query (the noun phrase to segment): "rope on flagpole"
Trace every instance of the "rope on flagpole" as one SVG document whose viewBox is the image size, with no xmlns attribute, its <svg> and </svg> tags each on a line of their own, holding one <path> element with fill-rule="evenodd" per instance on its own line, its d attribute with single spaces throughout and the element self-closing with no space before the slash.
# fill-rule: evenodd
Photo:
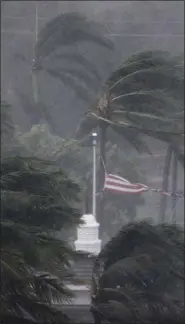
<svg viewBox="0 0 185 324">
<path fill-rule="evenodd" d="M 184 194 L 182 193 L 174 192 L 176 193 L 170 192 L 166 192 L 160 189 L 153 189 L 149 188 L 149 191 L 154 192 L 160 193 L 164 195 L 169 196 L 174 198 L 174 197 L 182 199 L 184 199 Z"/>
<path fill-rule="evenodd" d="M 183 193 L 175 192 L 176 193 L 170 192 L 166 192 L 161 189 L 148 188 L 148 191 L 153 192 L 159 193 L 163 195 L 165 195 L 169 197 L 173 197 L 172 198 L 176 197 L 178 200 L 179 202 L 179 199 L 184 199 L 184 195 Z M 98 196 L 102 193 L 104 192 L 104 187 L 99 191 L 101 192 L 96 193 L 96 196 Z M 105 175 L 106 177 L 107 173 L 103 159 L 102 158 L 102 162 L 104 167 L 105 173 Z M 177 203 L 176 204 L 177 206 Z M 176 209 L 176 206 L 175 207 Z"/>
</svg>

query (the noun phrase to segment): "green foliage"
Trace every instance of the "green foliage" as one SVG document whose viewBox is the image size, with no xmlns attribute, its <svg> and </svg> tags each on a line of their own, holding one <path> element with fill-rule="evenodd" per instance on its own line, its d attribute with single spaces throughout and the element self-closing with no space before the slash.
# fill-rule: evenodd
<svg viewBox="0 0 185 324">
<path fill-rule="evenodd" d="M 125 226 L 103 249 L 100 253 L 95 263 L 93 277 L 93 290 L 92 303 L 94 312 L 101 312 L 101 316 L 116 322 L 123 323 L 124 321 L 142 323 L 147 321 L 147 323 L 154 322 L 161 323 L 166 320 L 182 321 L 183 315 L 183 307 L 184 265 L 183 255 L 184 251 L 184 230 L 177 226 L 172 224 L 163 224 L 153 225 L 149 222 L 131 223 Z"/>
<path fill-rule="evenodd" d="M 61 81 L 66 86 L 75 91 L 81 99 L 87 102 L 92 94 L 92 91 L 98 91 L 97 82 L 100 78 L 99 73 L 94 65 L 79 51 L 77 49 L 76 45 L 80 45 L 88 42 L 100 46 L 109 50 L 113 50 L 113 44 L 107 39 L 105 37 L 102 32 L 102 26 L 92 21 L 88 21 L 85 16 L 80 15 L 76 13 L 62 13 L 47 23 L 43 28 L 39 34 L 37 43 L 35 47 L 35 57 L 33 67 L 33 72 L 37 74 L 43 69 L 45 71 L 52 77 Z"/>
<path fill-rule="evenodd" d="M 71 296 L 71 292 L 66 288 L 65 283 L 69 278 L 70 261 L 73 257 L 74 253 L 64 241 L 57 239 L 53 234 L 55 230 L 64 229 L 70 226 L 77 226 L 80 222 L 80 214 L 75 205 L 78 200 L 79 187 L 76 183 L 72 182 L 60 168 L 52 163 L 47 161 L 32 157 L 16 157 L 3 158 L 1 166 L 1 238 L 1 273 L 2 279 L 1 308 L 4 315 L 20 316 L 22 318 L 26 317 L 44 323 L 69 323 L 69 321 L 63 312 L 52 305 L 55 303 L 61 303 L 69 300 Z M 70 281 L 74 279 L 70 275 Z"/>
<path fill-rule="evenodd" d="M 48 125 L 34 125 L 31 130 L 25 133 L 18 133 L 18 140 L 22 146 L 26 147 L 30 155 L 34 157 L 51 161 L 58 165 L 69 174 L 71 179 L 73 179 L 80 184 L 82 190 L 84 186 L 84 181 L 87 173 L 90 171 L 92 162 L 91 155 L 91 148 L 83 148 L 78 140 L 70 139 L 65 139 L 55 135 L 51 133 Z"/>
<path fill-rule="evenodd" d="M 79 224 L 80 214 L 72 205 L 72 203 L 78 202 L 78 192 L 80 191 L 79 186 L 71 181 L 60 168 L 57 167 L 48 162 L 34 158 L 11 157 L 3 160 L 1 167 L 2 177 L 1 181 L 2 185 L 2 219 L 7 218 L 13 221 L 21 221 L 22 224 L 37 226 L 41 226 L 48 229 L 60 229 L 64 223 L 70 223 Z"/>
<path fill-rule="evenodd" d="M 37 57 L 45 57 L 51 55 L 55 51 L 61 46 L 68 46 L 75 43 L 82 42 L 93 42 L 97 44 L 105 47 L 111 49 L 112 47 L 109 41 L 103 38 L 100 34 L 100 26 L 96 23 L 87 20 L 85 16 L 80 15 L 77 13 L 62 13 L 47 23 L 41 31 L 39 35 L 38 40 L 35 51 Z"/>
<path fill-rule="evenodd" d="M 48 126 L 44 125 L 34 125 L 30 131 L 24 134 L 19 134 L 19 140 L 28 150 L 30 155 L 52 161 L 60 165 L 62 169 L 66 171 L 70 178 L 75 180 L 81 186 L 81 200 L 84 201 L 84 195 L 88 194 L 90 207 L 91 203 L 92 173 L 92 149 L 88 146 L 84 146 L 84 144 L 77 140 L 69 139 L 63 139 L 50 133 Z M 109 221 L 107 224 L 107 231 L 111 235 L 117 231 L 117 226 L 119 222 L 125 222 L 125 217 L 133 220 L 136 216 L 136 212 L 137 206 L 144 203 L 144 200 L 139 195 L 132 197 L 129 195 L 126 197 L 122 195 L 116 195 L 108 193 L 105 193 L 105 204 L 106 214 Z M 119 142 L 119 137 L 111 133 L 109 137 L 110 142 L 108 142 L 106 146 L 107 154 L 107 171 L 115 173 L 125 177 L 134 182 L 146 182 L 146 178 L 139 174 L 136 163 L 128 158 L 127 154 L 125 154 L 122 148 L 122 141 Z M 97 165 L 101 156 L 97 146 Z M 97 179 L 99 175 L 99 170 L 97 170 Z M 113 141 L 114 145 L 112 145 L 111 140 Z M 116 223 L 113 225 L 109 224 Z"/>
<path fill-rule="evenodd" d="M 178 66 L 176 58 L 171 58 L 168 53 L 160 51 L 146 51 L 135 54 L 123 62 L 117 70 L 112 75 L 108 81 L 109 88 L 111 93 L 117 93 L 121 90 L 122 93 L 129 93 L 130 89 L 137 91 L 145 88 L 159 90 L 163 89 L 167 90 L 172 94 L 176 96 L 183 95 L 183 70 Z M 123 85 L 127 87 L 123 90 Z M 132 80 L 131 84 L 127 83 Z"/>
<path fill-rule="evenodd" d="M 143 135 L 148 135 L 171 144 L 180 161 L 183 162 L 183 154 L 180 147 L 184 137 L 183 113 L 184 87 L 184 74 L 182 66 L 178 64 L 177 60 L 169 57 L 166 53 L 154 51 L 137 53 L 124 62 L 108 79 L 102 96 L 105 96 L 104 102 L 101 102 L 89 112 L 79 128 L 78 132 L 84 136 L 91 132 L 93 128 L 104 123 L 126 138 L 133 146 L 139 150 L 147 150 L 146 145 L 144 142 Z M 95 117 L 90 119 L 89 115 Z"/>
<path fill-rule="evenodd" d="M 34 124 L 39 122 L 42 120 L 44 120 L 48 122 L 52 127 L 52 118 L 49 112 L 48 111 L 48 106 L 42 102 L 41 101 L 39 97 L 38 100 L 34 100 L 36 99 L 34 94 L 35 90 L 36 90 L 37 93 L 37 84 L 33 84 L 32 87 L 32 91 L 31 91 L 27 94 L 22 92 L 22 88 L 21 90 L 15 89 L 15 92 L 20 103 L 21 107 L 27 116 L 29 116 L 30 122 L 32 124 Z"/>
<path fill-rule="evenodd" d="M 90 43 L 105 49 L 109 51 L 113 49 L 113 44 L 104 36 L 102 28 L 97 22 L 90 21 L 83 16 L 76 13 L 63 13 L 48 22 L 41 30 L 38 36 L 38 40 L 35 47 L 35 53 L 32 68 L 32 72 L 30 75 L 30 87 L 31 91 L 27 94 L 23 93 L 22 89 L 15 89 L 17 96 L 24 111 L 29 115 L 32 125 L 40 122 L 44 120 L 52 127 L 54 127 L 53 118 L 53 112 L 43 101 L 41 97 L 41 91 L 43 77 L 42 73 L 46 74 L 54 80 L 60 81 L 65 86 L 74 91 L 80 99 L 86 102 L 98 91 L 98 85 L 101 80 L 101 76 L 95 65 L 91 61 L 86 58 L 81 50 L 81 44 Z M 20 64 L 20 69 L 23 64 L 27 64 L 24 53 L 15 53 L 14 57 L 16 64 Z"/>
</svg>

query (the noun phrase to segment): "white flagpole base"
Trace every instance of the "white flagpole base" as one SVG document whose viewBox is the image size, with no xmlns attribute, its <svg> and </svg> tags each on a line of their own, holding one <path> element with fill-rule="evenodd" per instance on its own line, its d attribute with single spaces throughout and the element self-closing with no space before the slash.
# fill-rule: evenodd
<svg viewBox="0 0 185 324">
<path fill-rule="evenodd" d="M 99 225 L 96 221 L 95 217 L 91 214 L 84 214 L 82 217 L 84 224 L 80 225 L 78 229 L 77 230 L 77 240 L 74 242 L 76 251 L 83 251 L 95 254 L 96 255 L 100 252 L 101 248 L 101 241 L 99 238 Z"/>
</svg>

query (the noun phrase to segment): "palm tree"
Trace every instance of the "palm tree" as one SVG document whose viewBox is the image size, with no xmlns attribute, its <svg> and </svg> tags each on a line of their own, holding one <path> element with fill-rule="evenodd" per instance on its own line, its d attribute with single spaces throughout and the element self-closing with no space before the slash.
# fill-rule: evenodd
<svg viewBox="0 0 185 324">
<path fill-rule="evenodd" d="M 88 21 L 85 16 L 80 15 L 77 13 L 62 13 L 47 23 L 38 35 L 38 39 L 35 48 L 35 55 L 33 69 L 35 73 L 43 71 L 56 79 L 60 80 L 63 84 L 68 86 L 75 91 L 80 98 L 85 101 L 89 100 L 88 90 L 93 90 L 97 91 L 97 82 L 100 81 L 100 76 L 94 64 L 87 60 L 85 56 L 79 51 L 75 45 L 81 45 L 88 42 L 105 48 L 108 50 L 113 50 L 113 45 L 102 33 L 102 26 L 92 21 Z"/>
<path fill-rule="evenodd" d="M 91 61 L 86 58 L 80 49 L 81 44 L 86 43 L 93 44 L 112 51 L 113 49 L 113 44 L 102 34 L 102 26 L 97 23 L 90 21 L 83 16 L 77 13 L 63 13 L 51 20 L 44 26 L 40 32 L 38 30 L 38 21 L 37 4 L 36 6 L 35 40 L 36 42 L 34 53 L 33 64 L 30 73 L 32 88 L 32 92 L 30 95 L 26 95 L 21 89 L 16 90 L 17 95 L 25 112 L 32 116 L 34 111 L 34 123 L 38 123 L 43 118 L 51 127 L 53 123 L 52 114 L 49 107 L 43 103 L 40 92 L 41 80 L 46 75 L 61 81 L 66 86 L 75 91 L 79 98 L 87 103 L 95 91 L 97 93 L 99 84 L 101 80 L 101 76 L 95 65 Z M 17 63 L 26 64 L 26 60 L 23 53 L 16 53 L 15 58 Z"/>
<path fill-rule="evenodd" d="M 53 302 L 61 303 L 66 300 L 72 295 L 65 285 L 65 280 L 69 279 L 69 275 L 70 260 L 72 260 L 74 252 L 62 241 L 55 238 L 52 234 L 57 230 L 80 224 L 80 214 L 74 205 L 78 198 L 79 186 L 73 182 L 57 167 L 49 162 L 34 158 L 11 157 L 2 159 L 1 170 L 1 195 L 2 199 L 1 220 L 1 274 L 2 278 L 1 301 L 1 309 L 4 317 L 11 316 L 25 318 L 46 323 L 68 323 L 67 317 L 53 305 Z"/>
<path fill-rule="evenodd" d="M 91 42 L 98 45 L 103 46 L 109 49 L 112 49 L 112 45 L 110 41 L 105 38 L 101 33 L 101 26 L 97 23 L 90 21 L 84 16 L 80 14 L 76 13 L 63 13 L 48 22 L 44 27 L 39 34 L 38 39 L 35 50 L 35 54 L 36 64 L 38 59 L 40 64 L 43 59 L 55 53 L 63 47 L 73 45 L 77 43 L 87 42 Z M 63 56 L 66 57 L 66 55 Z"/>
<path fill-rule="evenodd" d="M 169 57 L 166 53 L 155 51 L 143 52 L 134 55 L 125 61 L 110 77 L 107 81 L 104 88 L 100 99 L 84 117 L 77 131 L 76 138 L 82 138 L 88 135 L 95 128 L 99 126 L 101 155 L 105 163 L 105 148 L 107 128 L 109 127 L 121 135 L 127 140 L 140 152 L 146 151 L 148 154 L 149 150 L 144 140 L 145 135 L 161 140 L 171 145 L 172 149 L 180 163 L 184 165 L 184 154 L 181 149 L 183 138 L 183 102 L 184 96 L 183 92 L 184 84 L 184 78 L 182 66 L 176 63 L 176 59 Z M 104 169 L 102 161 L 100 161 L 100 187 L 104 180 Z M 103 212 L 103 201 L 102 201 L 99 212 L 102 218 Z"/>
<path fill-rule="evenodd" d="M 121 231 L 103 248 L 96 260 L 94 265 L 92 285 L 92 302 L 91 309 L 97 323 L 101 323 L 104 318 L 117 323 L 124 323 L 124 321 L 141 323 L 145 322 L 150 323 L 156 322 L 161 323 L 165 320 L 171 319 L 180 323 L 182 321 L 184 310 L 183 301 L 184 265 L 183 257 L 184 233 L 183 229 L 173 224 L 165 224 L 153 225 L 147 221 L 142 222 L 131 223 L 123 227 Z"/>
</svg>

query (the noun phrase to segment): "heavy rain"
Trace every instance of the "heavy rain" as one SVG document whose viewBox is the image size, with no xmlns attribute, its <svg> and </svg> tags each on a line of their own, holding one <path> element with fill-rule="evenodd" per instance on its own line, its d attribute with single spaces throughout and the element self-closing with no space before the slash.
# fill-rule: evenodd
<svg viewBox="0 0 185 324">
<path fill-rule="evenodd" d="M 87 323 L 92 324 L 161 323 L 166 322 L 183 323 L 184 315 L 184 1 L 1 1 L 1 280 L 1 323 L 8 324 L 68 324 Z"/>
</svg>

